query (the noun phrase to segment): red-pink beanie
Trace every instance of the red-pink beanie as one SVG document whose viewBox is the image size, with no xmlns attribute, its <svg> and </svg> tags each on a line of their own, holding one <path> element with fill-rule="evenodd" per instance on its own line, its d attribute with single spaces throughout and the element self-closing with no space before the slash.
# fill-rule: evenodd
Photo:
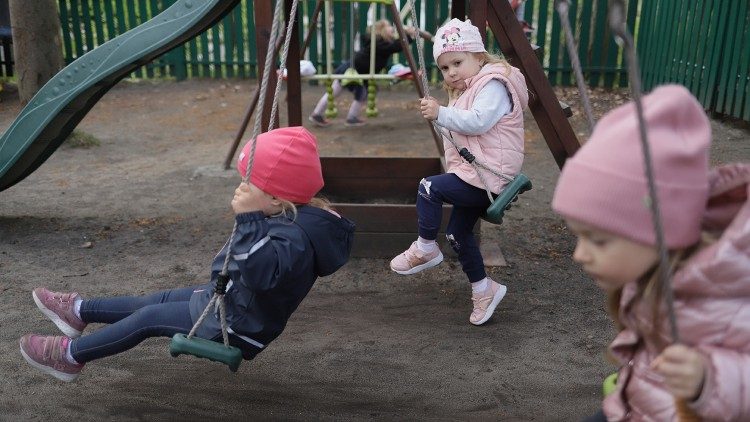
<svg viewBox="0 0 750 422">
<path fill-rule="evenodd" d="M 598 122 L 589 140 L 565 165 L 559 177 L 552 204 L 553 209 L 564 217 L 579 221 L 643 244 L 655 245 L 655 232 L 649 207 L 649 198 L 635 105 L 631 102 L 612 110 Z M 666 85 L 654 90 L 642 100 L 666 245 L 670 249 L 688 247 L 700 239 L 701 223 L 708 199 L 708 157 L 711 138 L 710 124 L 701 106 L 688 90 L 679 85 Z"/>
<path fill-rule="evenodd" d="M 263 191 L 277 198 L 286 200 L 299 204 L 307 204 L 324 185 L 316 139 L 313 134 L 302 126 L 275 129 L 259 135 L 256 141 L 256 148 L 250 176 L 250 182 Z M 243 179 L 247 168 L 252 145 L 251 140 L 244 147 L 238 158 L 238 170 Z"/>
</svg>

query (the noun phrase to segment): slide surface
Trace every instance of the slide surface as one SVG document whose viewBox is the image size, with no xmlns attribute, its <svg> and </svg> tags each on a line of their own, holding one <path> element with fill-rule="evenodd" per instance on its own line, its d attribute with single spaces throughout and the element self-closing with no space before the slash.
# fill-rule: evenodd
<svg viewBox="0 0 750 422">
<path fill-rule="evenodd" d="M 42 164 L 68 136 L 87 113 L 106 92 L 128 74 L 174 48 L 197 36 L 220 20 L 236 6 L 239 0 L 177 0 L 174 4 L 147 22 L 103 44 L 72 62 L 46 83 L 24 108 L 0 138 L 0 191 L 4 190 L 25 178 Z"/>
</svg>

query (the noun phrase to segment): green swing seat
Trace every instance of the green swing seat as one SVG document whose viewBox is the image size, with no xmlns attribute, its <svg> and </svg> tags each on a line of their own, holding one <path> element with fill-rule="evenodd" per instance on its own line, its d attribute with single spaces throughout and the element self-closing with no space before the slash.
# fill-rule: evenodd
<svg viewBox="0 0 750 422">
<path fill-rule="evenodd" d="M 182 354 L 187 354 L 201 358 L 205 358 L 209 360 L 226 364 L 232 372 L 236 372 L 238 369 L 242 360 L 242 354 L 239 348 L 232 346 L 226 346 L 221 343 L 197 337 L 188 338 L 185 334 L 178 334 L 173 335 L 170 345 L 170 352 L 171 356 L 176 357 Z"/>
<path fill-rule="evenodd" d="M 482 216 L 485 221 L 495 224 L 502 224 L 503 217 L 505 211 L 510 209 L 513 202 L 517 201 L 520 194 L 532 189 L 532 184 L 529 178 L 520 172 L 505 188 L 502 193 L 498 195 Z"/>
</svg>

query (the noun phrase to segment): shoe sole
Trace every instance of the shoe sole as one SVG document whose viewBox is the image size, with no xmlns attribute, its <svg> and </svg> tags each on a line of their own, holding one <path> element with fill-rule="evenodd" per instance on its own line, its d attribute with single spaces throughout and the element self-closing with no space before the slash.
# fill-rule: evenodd
<svg viewBox="0 0 750 422">
<path fill-rule="evenodd" d="M 67 336 L 73 338 L 77 338 L 81 336 L 82 332 L 78 330 L 71 326 L 51 310 L 46 307 L 37 296 L 35 292 L 32 292 L 33 299 L 37 306 L 45 316 L 46 316 Z"/>
<path fill-rule="evenodd" d="M 41 364 L 30 358 L 23 348 L 19 343 L 20 352 L 24 358 L 29 364 L 35 368 L 60 380 L 66 382 L 72 382 L 77 378 L 79 374 L 70 374 L 55 370 L 54 368 Z"/>
<path fill-rule="evenodd" d="M 397 273 L 403 275 L 408 275 L 417 273 L 421 271 L 435 266 L 439 264 L 443 261 L 443 255 L 441 252 L 438 256 L 427 262 L 423 264 L 414 267 L 408 270 L 397 270 L 391 267 L 392 270 Z"/>
<path fill-rule="evenodd" d="M 477 322 L 470 322 L 474 325 L 478 326 L 483 324 L 490 319 L 494 312 L 497 306 L 504 297 L 507 292 L 507 286 L 501 284 L 501 287 L 495 295 L 490 305 L 489 305 L 483 318 Z"/>
</svg>

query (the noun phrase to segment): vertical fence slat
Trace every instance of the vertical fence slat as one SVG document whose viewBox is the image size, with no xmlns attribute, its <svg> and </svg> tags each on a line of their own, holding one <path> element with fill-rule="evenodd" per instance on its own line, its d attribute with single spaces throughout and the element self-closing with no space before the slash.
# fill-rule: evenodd
<svg viewBox="0 0 750 422">
<path fill-rule="evenodd" d="M 65 58 L 67 63 L 72 62 L 73 52 L 73 43 L 71 40 L 70 16 L 68 11 L 69 1 L 65 0 L 61 0 L 59 3 L 59 9 L 61 21 L 64 50 Z"/>
<path fill-rule="evenodd" d="M 726 40 L 725 55 L 722 67 L 722 74 L 719 95 L 717 99 L 716 111 L 720 113 L 731 114 L 737 83 L 740 54 L 736 54 L 744 47 L 740 43 L 742 36 L 740 29 L 744 21 L 744 10 L 747 6 L 747 2 L 733 2 L 729 11 L 730 17 L 730 22 Z"/>
<path fill-rule="evenodd" d="M 709 43 L 709 48 L 715 52 L 712 56 L 710 62 L 708 63 L 709 69 L 702 97 L 703 99 L 702 104 L 707 108 L 713 107 L 716 92 L 715 83 L 719 69 L 718 69 L 722 54 L 725 42 L 725 30 L 727 23 L 726 7 L 730 4 L 732 0 L 720 0 L 716 2 L 720 5 L 713 10 L 719 15 L 716 21 L 716 29 L 712 32 L 715 34 L 712 45 Z"/>
<path fill-rule="evenodd" d="M 693 35 L 693 43 L 688 46 L 689 51 L 685 71 L 681 80 L 681 83 L 690 89 L 690 84 L 692 83 L 694 74 L 698 68 L 699 53 L 705 46 L 705 39 L 703 36 L 703 27 L 701 23 L 707 13 L 705 9 L 706 3 L 712 0 L 696 0 L 692 7 L 694 11 L 689 30 Z"/>
<path fill-rule="evenodd" d="M 75 47 L 74 55 L 71 61 L 83 55 L 84 53 L 84 49 L 83 40 L 81 32 L 80 11 L 80 0 L 71 0 L 70 5 L 70 12 L 72 27 L 73 35 L 73 39 L 75 43 Z"/>
<path fill-rule="evenodd" d="M 738 96 L 734 109 L 733 115 L 746 121 L 750 121 L 750 48 L 742 48 L 739 71 Z M 745 10 L 744 33 L 743 41 L 741 45 L 746 46 L 750 46 L 750 10 Z"/>
</svg>

